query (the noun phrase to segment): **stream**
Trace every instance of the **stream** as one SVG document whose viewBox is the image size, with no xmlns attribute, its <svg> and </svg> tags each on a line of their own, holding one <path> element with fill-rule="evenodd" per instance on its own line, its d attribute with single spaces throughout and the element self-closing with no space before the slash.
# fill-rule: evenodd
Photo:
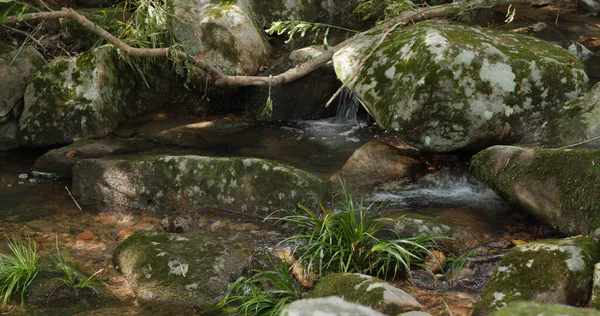
<svg viewBox="0 0 600 316">
<path fill-rule="evenodd" d="M 98 278 L 118 300 L 92 303 L 67 310 L 58 306 L 34 312 L 41 315 L 73 314 L 88 315 L 105 315 L 174 314 L 170 307 L 161 311 L 154 306 L 150 311 L 138 304 L 128 283 L 112 264 L 112 254 L 119 243 L 135 231 L 143 229 L 161 230 L 166 214 L 152 215 L 131 209 L 123 210 L 119 205 L 110 205 L 70 195 L 69 183 L 30 173 L 33 163 L 44 152 L 19 150 L 0 154 L 0 234 L 4 236 L 29 237 L 35 240 L 41 255 L 54 254 L 57 241 L 61 250 L 70 252 L 78 268 L 90 274 L 103 269 Z M 470 243 L 457 247 L 461 251 L 476 249 L 481 253 L 498 251 L 507 247 L 511 240 L 537 238 L 536 222 L 512 208 L 485 186 L 469 176 L 466 163 L 438 167 L 411 183 L 399 182 L 380 185 L 363 192 L 366 202 L 380 204 L 386 217 L 412 213 L 427 215 L 470 232 Z M 229 140 L 228 145 L 212 149 L 185 148 L 170 146 L 150 150 L 156 152 L 189 153 L 220 156 L 239 155 L 274 159 L 325 177 L 340 169 L 354 151 L 370 140 L 387 138 L 386 133 L 353 118 L 340 120 L 331 119 L 274 124 L 257 124 L 241 137 Z M 219 212 L 212 214 L 188 214 L 189 233 L 200 233 L 207 230 L 224 232 L 244 232 L 266 242 L 276 243 L 283 235 L 271 224 Z M 454 290 L 444 291 L 418 288 L 405 281 L 399 281 L 403 288 L 423 304 L 426 311 L 434 315 L 449 315 L 448 308 L 455 315 L 469 315 L 477 294 Z M 134 127 L 139 131 L 159 130 L 174 125 L 178 118 L 163 122 L 149 120 Z M 9 306 L 4 312 L 16 310 L 14 314 L 21 313 L 16 306 Z M 7 252 L 8 246 L 4 242 L 0 244 L 0 251 Z M 180 118 L 182 124 L 189 124 L 192 118 Z"/>
</svg>

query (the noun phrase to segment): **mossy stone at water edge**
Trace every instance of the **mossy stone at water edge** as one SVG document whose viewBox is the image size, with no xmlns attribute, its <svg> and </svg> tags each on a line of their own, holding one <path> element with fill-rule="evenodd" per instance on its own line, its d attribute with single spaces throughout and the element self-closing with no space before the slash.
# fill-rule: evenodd
<svg viewBox="0 0 600 316">
<path fill-rule="evenodd" d="M 593 308 L 600 309 L 600 262 L 594 265 L 594 269 L 593 282 L 592 292 L 590 301 L 589 306 Z"/>
<path fill-rule="evenodd" d="M 525 137 L 536 138 L 537 132 L 555 120 L 564 119 L 559 114 L 565 102 L 576 98 L 588 91 L 588 79 L 581 61 L 559 46 L 530 37 L 503 31 L 441 21 L 426 21 L 392 31 L 362 67 L 362 61 L 380 41 L 384 33 L 379 30 L 367 31 L 334 55 L 333 60 L 338 78 L 352 90 L 381 127 L 400 133 L 404 140 L 411 145 L 428 151 L 443 152 L 461 149 L 484 148 L 492 144 L 515 142 Z M 574 114 L 582 114 L 584 110 L 573 108 Z"/>
<path fill-rule="evenodd" d="M 108 202 L 127 205 L 155 212 L 166 213 L 177 210 L 202 212 L 212 208 L 263 218 L 279 210 L 295 210 L 298 203 L 309 206 L 325 199 L 327 188 L 325 182 L 317 176 L 290 166 L 264 159 L 237 157 L 178 156 L 159 155 L 155 156 L 140 156 L 128 159 L 85 159 L 78 162 L 73 169 L 73 190 L 74 194 Z"/>
<path fill-rule="evenodd" d="M 113 53 L 113 49 L 107 46 L 103 46 L 70 58 L 55 59 L 46 67 L 34 75 L 30 81 L 24 96 L 25 106 L 23 114 L 19 122 L 19 144 L 27 146 L 42 146 L 71 143 L 74 138 L 99 137 L 107 135 L 130 115 L 133 109 L 133 105 L 128 103 L 128 98 L 135 86 L 133 76 L 130 71 L 122 71 L 118 69 Z"/>
<path fill-rule="evenodd" d="M 555 240 L 543 240 L 520 245 L 512 249 L 501 261 L 495 271 L 493 277 L 489 280 L 474 307 L 473 315 L 487 315 L 496 310 L 504 307 L 509 303 L 514 301 L 525 300 L 581 306 L 587 303 L 591 293 L 594 264 L 600 261 L 600 246 L 596 238 L 586 237 Z"/>
<path fill-rule="evenodd" d="M 484 182 L 503 198 L 516 205 L 557 229 L 566 234 L 590 234 L 595 232 L 600 226 L 600 150 L 594 149 L 535 149 L 510 146 L 494 146 L 478 153 L 471 160 L 471 170 L 474 175 Z"/>
<path fill-rule="evenodd" d="M 361 274 L 340 273 L 336 273 L 325 276 L 321 279 L 314 290 L 311 294 L 312 297 L 325 297 L 334 296 L 343 297 L 345 301 L 351 302 L 370 307 L 387 315 L 397 315 L 403 312 L 422 310 L 422 306 L 411 296 L 402 290 L 380 279 Z"/>
<path fill-rule="evenodd" d="M 576 308 L 576 307 L 558 304 L 541 303 L 522 301 L 511 303 L 508 306 L 491 314 L 493 316 L 529 316 L 533 315 L 540 316 L 563 316 L 567 315 L 572 316 L 600 316 L 600 311 L 588 308 Z"/>
<path fill-rule="evenodd" d="M 139 299 L 150 304 L 166 304 L 199 308 L 201 312 L 209 310 L 221 300 L 226 291 L 231 277 L 239 277 L 244 269 L 250 265 L 254 244 L 245 236 L 232 235 L 226 238 L 214 236 L 209 232 L 205 232 L 201 235 L 188 235 L 143 231 L 138 231 L 124 241 L 115 251 L 113 259 L 115 264 L 131 284 Z"/>
<path fill-rule="evenodd" d="M 318 298 L 312 298 L 297 300 L 287 305 L 281 312 L 280 316 L 297 316 L 320 315 L 341 315 L 364 316 L 383 316 L 385 315 L 368 307 L 353 303 L 348 302 L 339 297 L 331 296 L 332 297 Z"/>
</svg>

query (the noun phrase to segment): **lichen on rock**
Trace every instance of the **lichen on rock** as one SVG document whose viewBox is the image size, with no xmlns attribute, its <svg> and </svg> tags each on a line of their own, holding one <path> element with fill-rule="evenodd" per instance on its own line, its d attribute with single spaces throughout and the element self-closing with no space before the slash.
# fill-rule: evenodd
<svg viewBox="0 0 600 316">
<path fill-rule="evenodd" d="M 381 126 L 399 133 L 411 145 L 424 150 L 442 152 L 463 149 L 475 149 L 495 144 L 515 142 L 525 137 L 536 137 L 536 130 L 553 120 L 560 119 L 557 115 L 564 102 L 574 99 L 586 92 L 588 79 L 581 63 L 567 51 L 556 45 L 530 37 L 496 30 L 440 21 L 426 21 L 392 32 L 360 70 L 362 60 L 379 42 L 384 33 L 376 30 L 363 33 L 349 45 L 337 52 L 333 58 L 336 72 L 341 81 L 345 82 Z"/>
</svg>

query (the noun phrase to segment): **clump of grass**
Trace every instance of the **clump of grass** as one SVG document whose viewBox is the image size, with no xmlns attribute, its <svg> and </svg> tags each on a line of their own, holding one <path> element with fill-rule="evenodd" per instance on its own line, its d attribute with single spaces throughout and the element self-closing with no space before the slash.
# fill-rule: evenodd
<svg viewBox="0 0 600 316">
<path fill-rule="evenodd" d="M 294 279 L 289 272 L 289 267 L 284 261 L 280 260 L 275 265 L 273 270 L 255 270 L 251 277 L 240 277 L 231 284 L 228 289 L 225 296 L 220 302 L 217 307 L 224 308 L 228 306 L 237 305 L 233 310 L 233 314 L 238 315 L 256 315 L 275 316 L 279 315 L 284 306 L 289 303 L 300 298 L 302 293 Z"/>
<path fill-rule="evenodd" d="M 13 254 L 0 254 L 0 297 L 2 300 L 2 307 L 6 306 L 9 299 L 14 295 L 19 295 L 22 306 L 24 303 L 25 295 L 28 287 L 37 275 L 39 271 L 41 263 L 37 260 L 37 250 L 36 243 L 30 239 L 22 239 L 8 238 L 8 246 Z"/>
<path fill-rule="evenodd" d="M 470 250 L 458 256 L 449 256 L 447 259 L 447 265 L 444 274 L 447 278 L 448 277 L 455 275 L 461 272 L 466 265 L 469 259 L 473 257 L 475 253 L 474 250 Z"/>
<path fill-rule="evenodd" d="M 299 204 L 300 212 L 280 219 L 293 224 L 302 229 L 299 234 L 287 238 L 282 242 L 292 242 L 297 245 L 296 254 L 299 263 L 305 266 L 307 271 L 318 271 L 320 275 L 326 272 L 348 272 L 369 274 L 386 278 L 390 276 L 394 279 L 400 271 L 410 276 L 410 270 L 413 265 L 422 265 L 424 259 L 427 255 L 431 255 L 430 249 L 438 248 L 434 240 L 441 237 L 430 235 L 421 235 L 409 238 L 398 238 L 391 240 L 383 240 L 378 237 L 384 231 L 388 231 L 398 236 L 394 231 L 383 228 L 382 221 L 392 220 L 388 218 L 375 218 L 380 208 L 372 209 L 373 204 L 364 207 L 362 200 L 358 203 L 354 202 L 344 183 L 342 183 L 344 199 L 342 204 L 344 208 L 339 212 L 328 210 L 319 204 L 323 214 L 320 215 Z"/>
<path fill-rule="evenodd" d="M 64 284 L 72 288 L 78 292 L 86 288 L 89 288 L 93 290 L 98 294 L 99 294 L 97 290 L 92 286 L 92 284 L 96 277 L 104 269 L 102 269 L 85 279 L 76 271 L 74 261 L 71 256 L 69 252 L 65 251 L 61 253 L 58 244 L 58 237 L 56 240 L 56 255 L 52 258 L 57 268 L 63 272 L 64 277 L 60 279 L 64 282 Z"/>
</svg>

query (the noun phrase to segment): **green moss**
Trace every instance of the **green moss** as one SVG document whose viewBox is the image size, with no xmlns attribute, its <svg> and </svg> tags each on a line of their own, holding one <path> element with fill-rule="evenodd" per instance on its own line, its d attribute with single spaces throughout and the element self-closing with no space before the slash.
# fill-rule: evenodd
<svg viewBox="0 0 600 316">
<path fill-rule="evenodd" d="M 600 166 L 595 162 L 600 161 L 600 151 L 593 149 L 521 149 L 514 147 L 493 147 L 479 153 L 473 157 L 471 164 L 472 172 L 504 198 L 519 205 L 566 234 L 591 233 L 600 227 Z M 557 205 L 547 205 L 540 203 L 533 206 L 527 201 L 521 200 L 515 187 L 517 184 L 521 186 L 520 191 L 526 191 L 533 192 L 533 197 L 544 200 L 556 198 Z M 556 186 L 556 192 L 549 192 L 542 194 L 539 187 L 540 183 Z"/>
<path fill-rule="evenodd" d="M 534 315 L 557 316 L 567 315 L 574 316 L 596 316 L 600 315 L 600 312 L 589 308 L 576 308 L 571 306 L 556 304 L 517 301 L 509 304 L 508 306 L 491 314 L 493 316 L 527 316 Z"/>
</svg>

